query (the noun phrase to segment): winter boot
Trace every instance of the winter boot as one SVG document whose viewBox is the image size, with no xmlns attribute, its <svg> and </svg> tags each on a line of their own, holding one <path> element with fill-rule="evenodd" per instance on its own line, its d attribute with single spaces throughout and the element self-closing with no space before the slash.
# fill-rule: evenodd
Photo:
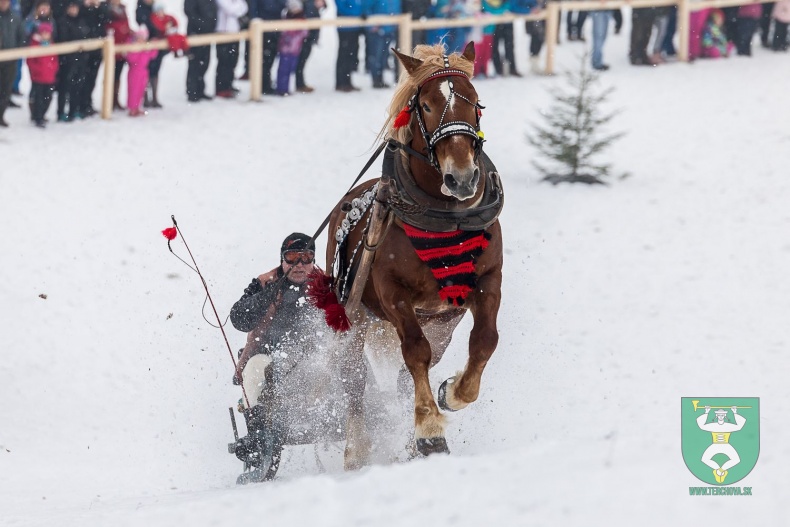
<svg viewBox="0 0 790 527">
<path fill-rule="evenodd" d="M 236 442 L 235 449 L 235 454 L 240 460 L 253 467 L 260 467 L 262 456 L 264 449 L 265 413 L 262 405 L 256 405 L 243 411 L 247 425 L 248 435 L 241 438 Z"/>
<path fill-rule="evenodd" d="M 160 109 L 164 107 L 159 103 L 158 98 L 158 78 L 155 78 L 151 80 L 150 84 L 151 88 L 151 100 L 150 102 L 151 108 Z"/>
</svg>

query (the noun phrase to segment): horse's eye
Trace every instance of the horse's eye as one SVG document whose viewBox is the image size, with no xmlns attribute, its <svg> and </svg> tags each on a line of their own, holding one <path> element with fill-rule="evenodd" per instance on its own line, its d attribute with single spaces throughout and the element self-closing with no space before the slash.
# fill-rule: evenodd
<svg viewBox="0 0 790 527">
<path fill-rule="evenodd" d="M 422 107 L 425 112 L 430 113 L 431 111 L 427 104 L 428 103 L 423 103 Z"/>
</svg>

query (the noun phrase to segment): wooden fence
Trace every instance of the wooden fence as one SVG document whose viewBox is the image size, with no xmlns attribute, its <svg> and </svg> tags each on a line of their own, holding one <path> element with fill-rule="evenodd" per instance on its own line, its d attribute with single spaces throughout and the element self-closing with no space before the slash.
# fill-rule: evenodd
<svg viewBox="0 0 790 527">
<path fill-rule="evenodd" d="M 605 10 L 626 7 L 636 8 L 670 6 L 678 6 L 677 32 L 678 36 L 678 60 L 685 62 L 689 60 L 690 35 L 689 31 L 691 12 L 704 9 L 770 2 L 774 0 L 562 0 L 549 2 L 546 8 L 528 15 L 511 14 L 453 19 L 434 19 L 412 20 L 410 14 L 391 16 L 372 16 L 365 19 L 348 17 L 329 19 L 283 20 L 266 21 L 253 18 L 248 29 L 237 33 L 218 33 L 189 36 L 187 40 L 191 47 L 242 41 L 250 41 L 249 73 L 250 83 L 250 100 L 257 101 L 261 99 L 262 91 L 263 37 L 264 32 L 298 29 L 317 29 L 325 27 L 363 27 L 387 25 L 398 25 L 398 49 L 411 51 L 412 47 L 412 31 L 417 30 L 458 27 L 468 27 L 527 21 L 546 20 L 546 74 L 553 74 L 561 10 L 584 11 Z M 132 51 L 157 49 L 164 50 L 169 48 L 165 40 L 143 43 L 116 45 L 111 35 L 106 38 L 55 44 L 44 47 L 29 47 L 0 50 L 0 62 L 30 57 L 68 54 L 82 51 L 103 50 L 104 72 L 101 113 L 102 118 L 111 119 L 113 102 L 115 55 Z"/>
</svg>

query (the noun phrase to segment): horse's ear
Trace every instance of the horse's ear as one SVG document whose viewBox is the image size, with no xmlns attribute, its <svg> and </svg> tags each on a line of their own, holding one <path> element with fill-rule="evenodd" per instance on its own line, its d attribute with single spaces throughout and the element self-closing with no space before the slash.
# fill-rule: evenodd
<svg viewBox="0 0 790 527">
<path fill-rule="evenodd" d="M 466 46 L 463 52 L 462 56 L 469 62 L 474 63 L 475 61 L 475 51 L 474 42 L 470 41 Z"/>
<path fill-rule="evenodd" d="M 411 56 L 403 54 L 399 52 L 393 48 L 391 48 L 393 52 L 398 59 L 409 74 L 410 75 L 420 67 L 424 62 Z"/>
</svg>

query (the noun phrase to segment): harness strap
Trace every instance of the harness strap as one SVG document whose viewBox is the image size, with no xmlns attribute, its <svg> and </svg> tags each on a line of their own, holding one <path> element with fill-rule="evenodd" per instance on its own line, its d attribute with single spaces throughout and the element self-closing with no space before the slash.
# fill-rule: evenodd
<svg viewBox="0 0 790 527">
<path fill-rule="evenodd" d="M 376 149 L 369 160 L 362 169 L 345 194 L 344 197 L 348 195 L 362 177 L 372 165 L 388 144 L 387 142 L 382 142 Z M 323 221 L 307 244 L 308 248 L 314 242 L 327 226 L 331 218 L 332 212 L 330 212 Z"/>
</svg>

